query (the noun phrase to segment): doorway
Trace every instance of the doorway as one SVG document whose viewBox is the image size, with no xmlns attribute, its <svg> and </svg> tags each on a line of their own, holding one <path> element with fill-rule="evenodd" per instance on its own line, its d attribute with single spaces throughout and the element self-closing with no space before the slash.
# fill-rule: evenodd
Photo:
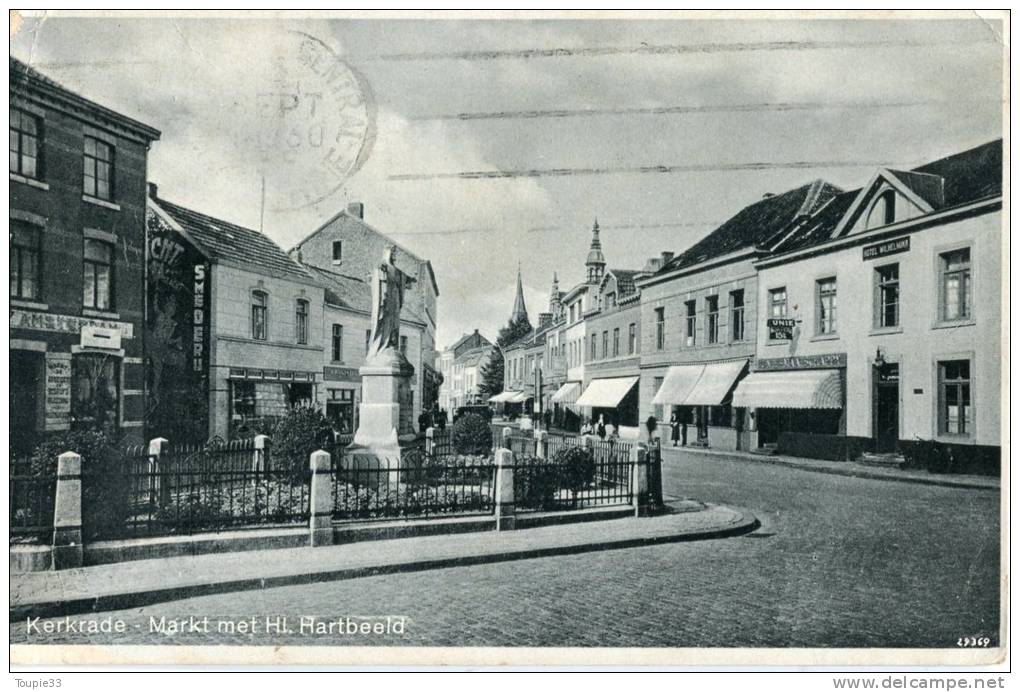
<svg viewBox="0 0 1020 692">
<path fill-rule="evenodd" d="M 886 363 L 879 367 L 875 367 L 874 408 L 874 427 L 875 449 L 877 453 L 891 453 L 896 451 L 899 438 L 899 365 L 895 363 Z"/>
<path fill-rule="evenodd" d="M 10 387 L 9 391 L 10 411 L 10 443 L 12 455 L 28 455 L 39 441 L 40 425 L 41 394 L 43 390 L 44 368 L 44 354 L 39 352 L 10 350 Z"/>
</svg>

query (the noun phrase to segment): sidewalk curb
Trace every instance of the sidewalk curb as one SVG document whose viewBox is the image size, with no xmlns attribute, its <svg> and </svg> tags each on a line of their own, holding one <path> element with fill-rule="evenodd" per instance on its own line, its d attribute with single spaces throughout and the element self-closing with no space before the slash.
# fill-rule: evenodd
<svg viewBox="0 0 1020 692">
<path fill-rule="evenodd" d="M 997 492 L 1001 491 L 1001 486 L 984 485 L 969 481 L 935 477 L 930 478 L 914 476 L 898 476 L 869 471 L 865 469 L 853 468 L 842 469 L 823 466 L 813 466 L 809 463 L 791 462 L 781 457 L 685 447 L 677 448 L 696 455 L 724 457 L 732 461 L 776 465 L 811 472 L 874 480 L 890 481 L 923 485 L 981 490 Z"/>
<path fill-rule="evenodd" d="M 483 554 L 458 556 L 432 560 L 421 560 L 375 566 L 356 567 L 262 578 L 256 577 L 100 596 L 19 604 L 10 607 L 10 622 L 21 621 L 29 617 L 53 617 L 119 610 L 202 596 L 242 591 L 345 580 L 378 575 L 405 573 L 583 553 L 674 543 L 725 538 L 751 533 L 760 527 L 760 521 L 748 510 L 727 505 L 726 508 L 737 513 L 737 518 L 720 526 L 670 534 L 567 545 L 523 549 Z"/>
</svg>

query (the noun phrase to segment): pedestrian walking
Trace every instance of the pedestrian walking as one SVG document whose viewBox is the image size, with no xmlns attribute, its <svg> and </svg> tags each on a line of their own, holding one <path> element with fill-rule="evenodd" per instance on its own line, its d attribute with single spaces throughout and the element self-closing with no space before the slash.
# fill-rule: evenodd
<svg viewBox="0 0 1020 692">
<path fill-rule="evenodd" d="M 604 417 L 605 416 L 600 414 L 598 422 L 596 428 L 596 433 L 599 437 L 599 438 L 604 440 L 606 436 L 606 427 Z"/>
<path fill-rule="evenodd" d="M 680 427 L 681 425 L 679 417 L 676 411 L 673 411 L 670 419 L 671 437 L 674 448 L 678 445 L 680 438 Z"/>
</svg>

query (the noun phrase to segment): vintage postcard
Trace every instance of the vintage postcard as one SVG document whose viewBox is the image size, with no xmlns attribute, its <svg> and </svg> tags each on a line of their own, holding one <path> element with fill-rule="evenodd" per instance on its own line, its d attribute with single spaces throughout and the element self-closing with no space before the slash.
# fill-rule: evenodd
<svg viewBox="0 0 1020 692">
<path fill-rule="evenodd" d="M 1008 210 L 1009 13 L 584 13 L 68 12 L 12 11 L 9 16 L 9 629 L 12 665 L 707 666 L 780 665 L 992 666 L 1007 658 L 1009 421 Z"/>
</svg>

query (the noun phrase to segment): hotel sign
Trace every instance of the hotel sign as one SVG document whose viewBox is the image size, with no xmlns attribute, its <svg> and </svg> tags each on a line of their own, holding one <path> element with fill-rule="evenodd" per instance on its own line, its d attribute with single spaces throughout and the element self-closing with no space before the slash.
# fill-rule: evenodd
<svg viewBox="0 0 1020 692">
<path fill-rule="evenodd" d="M 868 260 L 899 253 L 909 251 L 910 247 L 910 237 L 906 236 L 877 244 L 863 247 L 863 260 Z"/>
<path fill-rule="evenodd" d="M 324 366 L 323 371 L 323 379 L 327 381 L 360 382 L 360 375 L 357 369 L 348 367 L 328 366 Z"/>
<path fill-rule="evenodd" d="M 774 358 L 761 358 L 756 360 L 754 370 L 759 371 L 794 370 L 817 369 L 845 368 L 847 364 L 847 353 L 838 353 L 836 354 L 826 354 L 782 357 Z"/>
<path fill-rule="evenodd" d="M 109 330 L 118 330 L 122 338 L 129 339 L 133 337 L 133 324 L 128 322 L 112 321 L 77 316 L 29 311 L 10 308 L 10 328 L 77 334 L 81 334 L 83 327 L 97 327 Z"/>
</svg>

